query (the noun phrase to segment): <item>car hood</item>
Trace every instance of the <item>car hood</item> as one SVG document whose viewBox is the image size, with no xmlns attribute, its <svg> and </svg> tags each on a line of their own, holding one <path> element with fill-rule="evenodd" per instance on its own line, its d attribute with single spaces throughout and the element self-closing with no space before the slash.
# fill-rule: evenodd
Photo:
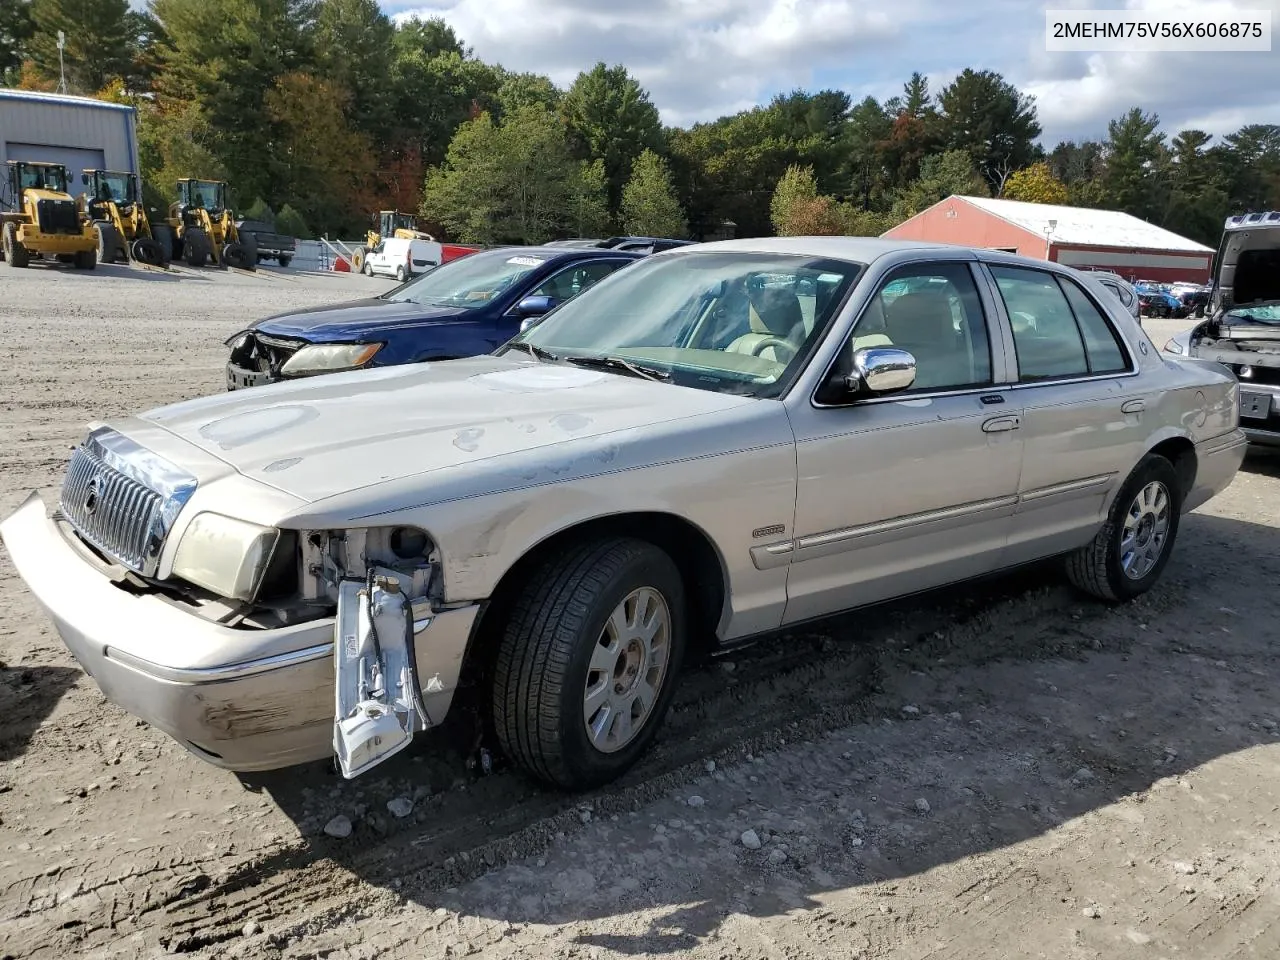
<svg viewBox="0 0 1280 960">
<path fill-rule="evenodd" d="M 369 298 L 360 300 L 271 316 L 252 325 L 250 329 L 277 336 L 303 339 L 316 342 L 362 341 L 391 330 L 428 324 L 473 319 L 478 311 L 451 307 L 435 306 L 411 302 Z"/>
<path fill-rule="evenodd" d="M 309 502 L 389 481 L 544 448 L 726 411 L 761 401 L 605 372 L 511 357 L 484 356 L 440 363 L 406 365 L 314 377 L 206 397 L 153 410 L 139 416 L 211 454 L 244 475 Z"/>
</svg>

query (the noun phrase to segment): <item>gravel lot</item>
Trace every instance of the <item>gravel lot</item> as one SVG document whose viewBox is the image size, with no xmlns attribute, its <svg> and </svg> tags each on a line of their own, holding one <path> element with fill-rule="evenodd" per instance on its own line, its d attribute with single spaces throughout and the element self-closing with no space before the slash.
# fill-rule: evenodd
<svg viewBox="0 0 1280 960">
<path fill-rule="evenodd" d="M 584 798 L 550 794 L 500 767 L 486 777 L 468 769 L 465 719 L 367 777 L 347 784 L 322 765 L 242 778 L 212 768 L 104 701 L 62 647 L 0 551 L 0 762 L 0 958 L 147 957 L 182 951 L 212 957 L 616 957 L 682 954 L 699 958 L 1273 958 L 1280 955 L 1280 723 L 1273 647 L 1280 639 L 1280 459 L 1253 456 L 1228 492 L 1187 519 L 1161 586 L 1120 610 L 1080 599 L 1050 565 L 841 618 L 691 673 L 652 756 L 623 783 Z M 389 283 L 344 275 L 145 273 L 107 266 L 92 273 L 0 267 L 0 512 L 8 514 L 33 487 L 51 495 L 84 423 L 222 389 L 223 340 L 244 321 L 295 306 L 354 298 Z M 1183 324 L 1151 322 L 1158 346 Z"/>
</svg>

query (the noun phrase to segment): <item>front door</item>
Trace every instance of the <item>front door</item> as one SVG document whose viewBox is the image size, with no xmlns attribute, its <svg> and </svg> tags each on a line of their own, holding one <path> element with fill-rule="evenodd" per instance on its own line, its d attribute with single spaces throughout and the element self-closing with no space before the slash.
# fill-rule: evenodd
<svg viewBox="0 0 1280 960">
<path fill-rule="evenodd" d="M 811 404 L 797 404 L 791 415 L 797 442 L 798 491 L 784 624 L 796 622 L 985 573 L 1000 566 L 1015 506 L 1022 458 L 1021 414 L 1014 392 L 1005 386 L 1005 360 L 998 329 L 991 321 L 990 291 L 977 282 L 976 265 L 961 260 L 915 263 L 890 272 L 858 320 L 833 374 Z M 837 385 L 857 348 L 895 345 L 915 355 L 918 374 L 913 388 L 892 395 L 863 397 L 842 393 Z"/>
<path fill-rule="evenodd" d="M 1090 541 L 1101 523 L 1111 495 L 1142 456 L 1149 430 L 1143 411 L 1159 397 L 1142 392 L 1136 363 L 1103 310 L 1081 285 L 1066 277 L 1041 269 L 990 264 L 989 270 L 1009 324 L 1017 366 L 1015 394 L 1020 402 L 1025 456 L 1019 490 L 1020 501 L 1010 537 L 1008 562 L 1019 563 L 1070 550 Z"/>
</svg>

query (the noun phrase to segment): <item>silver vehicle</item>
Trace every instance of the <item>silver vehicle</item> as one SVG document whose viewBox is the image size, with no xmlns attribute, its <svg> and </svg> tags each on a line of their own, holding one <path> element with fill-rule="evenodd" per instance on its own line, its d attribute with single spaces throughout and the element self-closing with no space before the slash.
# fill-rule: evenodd
<svg viewBox="0 0 1280 960">
<path fill-rule="evenodd" d="M 1135 288 L 1127 281 L 1119 275 L 1109 271 L 1092 271 L 1091 275 L 1106 289 L 1113 294 L 1136 321 L 1141 322 L 1139 297 Z"/>
<path fill-rule="evenodd" d="M 635 763 L 655 734 L 691 652 L 763 639 L 808 620 L 1059 554 L 1073 583 L 1096 597 L 1120 602 L 1149 590 L 1168 562 L 1182 516 L 1229 485 L 1244 455 L 1236 383 L 1226 370 L 1161 354 L 1101 285 L 1067 267 L 990 251 L 872 239 L 830 237 L 735 240 L 658 253 L 586 290 L 490 356 L 323 376 L 184 402 L 93 428 L 74 454 L 53 516 L 34 493 L 0 528 L 15 566 L 104 694 L 218 766 L 251 771 L 336 755 L 347 777 L 369 769 L 445 718 L 465 664 L 480 678 L 501 750 L 530 774 L 571 790 L 605 782 Z"/>
<path fill-rule="evenodd" d="M 1166 343 L 1163 349 L 1168 352 L 1222 363 L 1237 377 L 1240 385 L 1241 424 L 1249 440 L 1260 446 L 1280 447 L 1280 211 L 1236 216 L 1226 220 L 1221 246 L 1215 261 L 1215 272 L 1206 319 Z"/>
</svg>

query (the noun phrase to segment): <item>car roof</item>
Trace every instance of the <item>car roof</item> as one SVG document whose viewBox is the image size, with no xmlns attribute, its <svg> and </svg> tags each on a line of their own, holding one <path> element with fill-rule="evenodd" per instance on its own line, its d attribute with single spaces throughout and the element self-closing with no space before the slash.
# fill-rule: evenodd
<svg viewBox="0 0 1280 960">
<path fill-rule="evenodd" d="M 634 259 L 642 259 L 645 255 L 636 251 L 618 251 L 613 249 L 543 245 L 512 245 L 495 247 L 476 252 L 496 255 L 505 254 L 510 256 L 535 255 L 549 262 L 555 260 L 570 260 L 593 259 L 604 257 L 614 257 Z"/>
<path fill-rule="evenodd" d="M 954 256 L 958 252 L 968 253 L 989 262 L 1036 267 L 1040 269 L 1060 270 L 1071 269 L 1062 264 L 974 246 L 872 237 L 826 236 L 745 238 L 707 242 L 685 247 L 679 247 L 653 255 L 662 257 L 691 256 L 717 252 L 735 252 L 792 255 L 832 259 L 868 264 L 884 256 L 905 253 L 931 254 L 940 257 Z"/>
</svg>

